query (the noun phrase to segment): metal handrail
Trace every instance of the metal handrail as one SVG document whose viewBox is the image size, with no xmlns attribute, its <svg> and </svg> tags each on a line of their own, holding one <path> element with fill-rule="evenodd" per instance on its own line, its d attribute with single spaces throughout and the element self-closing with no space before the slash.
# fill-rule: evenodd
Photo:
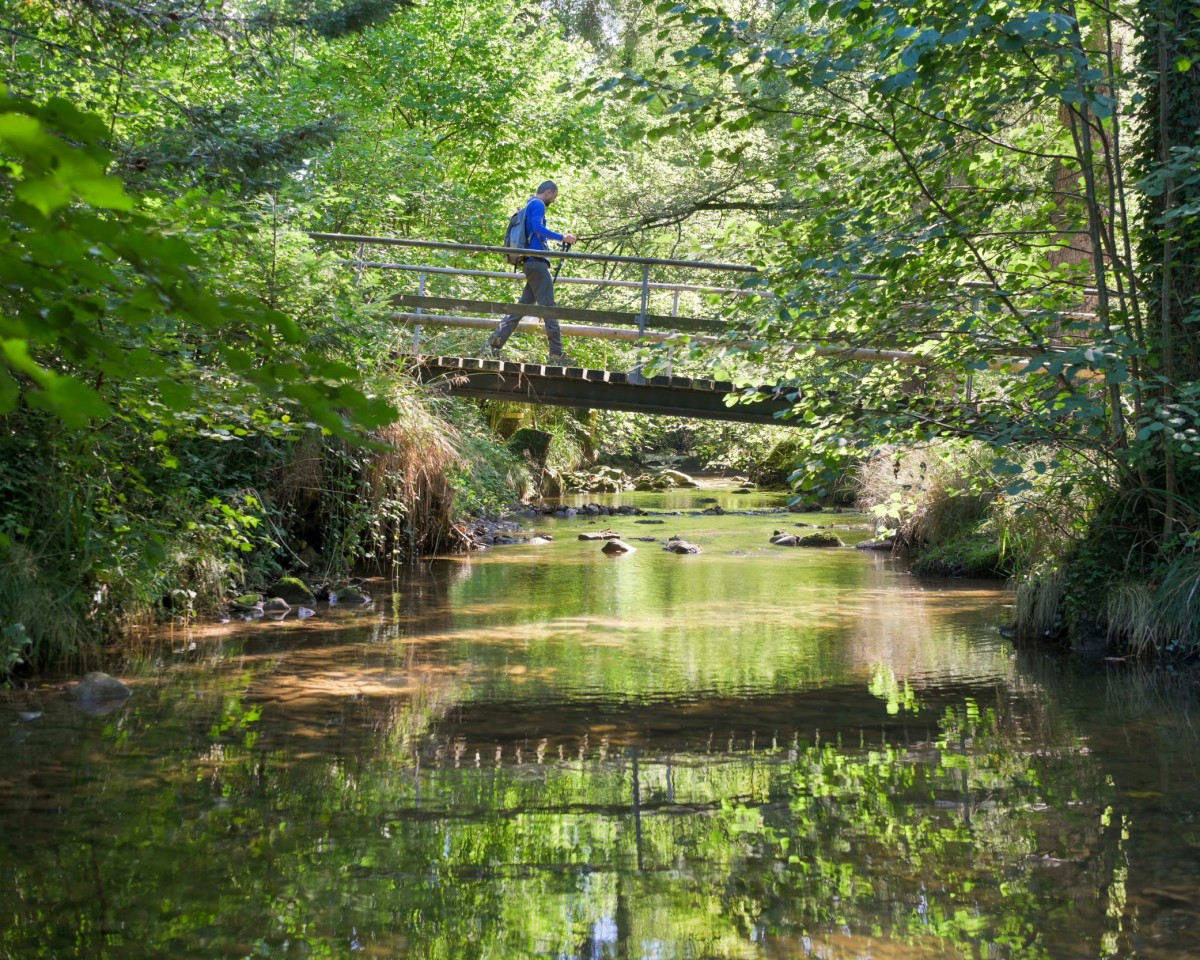
<svg viewBox="0 0 1200 960">
<path fill-rule="evenodd" d="M 418 264 L 340 259 L 338 264 L 360 268 L 370 268 L 449 275 L 513 280 L 527 282 L 524 274 L 511 271 L 474 270 Z M 655 290 L 719 294 L 737 296 L 757 296 L 763 299 L 775 299 L 775 293 L 765 290 L 759 291 L 740 288 L 657 282 L 650 282 L 649 289 Z M 556 284 L 576 284 L 641 289 L 641 281 L 583 277 L 561 276 L 556 279 Z"/>
<path fill-rule="evenodd" d="M 527 256 L 550 257 L 598 262 L 668 266 L 717 271 L 725 271 L 758 274 L 762 272 L 755 266 L 713 262 L 581 253 L 574 251 L 541 250 L 461 243 L 316 232 L 308 232 L 308 236 L 315 240 L 356 243 L 361 246 L 370 244 L 403 246 L 430 249 L 503 254 L 522 254 Z M 955 280 L 951 284 L 961 289 L 992 292 L 999 292 L 1003 289 L 989 281 Z M 887 281 L 883 275 L 860 273 L 850 275 L 848 279 L 855 281 Z M 1086 297 L 1099 294 L 1097 287 L 1085 287 L 1080 290 Z M 1009 291 L 1011 296 L 1035 291 Z M 633 282 L 635 286 L 642 287 L 641 283 Z"/>
<path fill-rule="evenodd" d="M 561 258 L 598 262 L 634 264 L 646 266 L 671 266 L 695 269 L 749 273 L 759 273 L 758 268 L 752 266 L 726 263 L 580 253 L 572 251 L 539 250 L 475 244 L 465 244 L 436 241 L 311 232 L 307 235 L 312 239 L 368 245 L 390 245 L 459 251 Z"/>
</svg>

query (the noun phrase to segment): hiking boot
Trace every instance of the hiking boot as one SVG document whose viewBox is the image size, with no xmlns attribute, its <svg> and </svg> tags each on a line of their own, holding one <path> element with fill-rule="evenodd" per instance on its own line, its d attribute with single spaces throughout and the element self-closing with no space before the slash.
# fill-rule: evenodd
<svg viewBox="0 0 1200 960">
<path fill-rule="evenodd" d="M 565 354 L 548 354 L 546 364 L 552 366 L 574 367 L 578 366 L 577 362 L 572 358 Z"/>
</svg>

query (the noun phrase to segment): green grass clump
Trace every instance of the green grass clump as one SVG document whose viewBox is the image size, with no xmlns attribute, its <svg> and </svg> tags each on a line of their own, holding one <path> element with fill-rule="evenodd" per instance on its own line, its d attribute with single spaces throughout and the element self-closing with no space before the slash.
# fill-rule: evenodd
<svg viewBox="0 0 1200 960">
<path fill-rule="evenodd" d="M 1010 575 L 1011 571 L 1004 557 L 999 543 L 992 537 L 982 536 L 950 541 L 923 550 L 913 564 L 913 572 L 920 576 L 945 577 L 1003 578 Z"/>
</svg>

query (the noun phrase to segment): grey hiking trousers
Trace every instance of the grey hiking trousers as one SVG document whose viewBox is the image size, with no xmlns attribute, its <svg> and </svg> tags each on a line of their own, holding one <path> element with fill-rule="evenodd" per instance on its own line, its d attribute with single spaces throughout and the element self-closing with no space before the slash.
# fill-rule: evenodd
<svg viewBox="0 0 1200 960">
<path fill-rule="evenodd" d="M 525 259 L 523 268 L 527 281 L 518 304 L 534 304 L 545 306 L 555 305 L 553 280 L 548 262 L 534 258 Z M 504 316 L 489 339 L 490 344 L 497 349 L 503 347 L 518 325 L 524 314 L 519 312 Z M 564 352 L 559 320 L 553 318 L 543 318 L 549 345 L 549 355 L 560 355 Z"/>
</svg>

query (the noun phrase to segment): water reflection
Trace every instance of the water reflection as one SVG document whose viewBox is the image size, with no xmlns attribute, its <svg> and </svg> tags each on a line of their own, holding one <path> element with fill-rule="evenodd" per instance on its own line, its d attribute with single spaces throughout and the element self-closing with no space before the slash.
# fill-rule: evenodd
<svg viewBox="0 0 1200 960">
<path fill-rule="evenodd" d="M 258 624 L 183 647 L 156 648 L 125 668 L 137 691 L 127 707 L 103 719 L 80 715 L 52 690 L 11 698 L 0 731 L 0 956 L 9 957 L 734 957 L 1194 957 L 1198 784 L 1196 740 L 1183 712 L 1162 701 L 1141 702 L 1040 658 L 1020 659 L 993 631 L 1004 593 L 965 584 L 915 584 L 893 560 L 846 551 L 773 551 L 763 546 L 766 517 L 689 519 L 684 534 L 711 547 L 699 557 L 672 557 L 651 545 L 617 561 L 571 538 L 586 522 L 549 523 L 555 543 L 440 562 L 402 582 L 371 611 L 327 611 L 305 624 Z M 44 713 L 32 723 L 18 716 L 32 696 Z"/>
</svg>

